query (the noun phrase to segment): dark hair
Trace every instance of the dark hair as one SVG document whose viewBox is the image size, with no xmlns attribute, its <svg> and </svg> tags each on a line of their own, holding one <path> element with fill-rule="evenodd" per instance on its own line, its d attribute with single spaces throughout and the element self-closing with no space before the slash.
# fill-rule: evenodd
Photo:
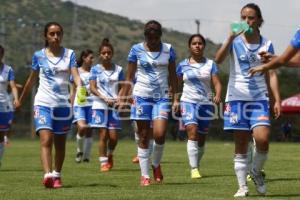
<svg viewBox="0 0 300 200">
<path fill-rule="evenodd" d="M 83 62 L 83 59 L 87 57 L 88 55 L 93 54 L 93 51 L 89 49 L 85 49 L 87 50 L 83 50 L 80 55 L 79 59 L 77 61 L 77 65 L 78 67 L 82 66 Z"/>
<path fill-rule="evenodd" d="M 148 36 L 151 33 L 155 33 L 159 35 L 160 36 L 162 36 L 162 28 L 161 24 L 157 21 L 153 20 L 148 21 L 145 25 L 144 30 L 144 36 Z"/>
<path fill-rule="evenodd" d="M 1 44 L 0 46 L 0 52 L 3 56 L 4 54 L 5 51 L 3 46 Z"/>
<path fill-rule="evenodd" d="M 206 41 L 204 37 L 200 34 L 194 34 L 192 35 L 191 35 L 188 41 L 188 47 L 190 47 L 191 43 L 193 39 L 193 38 L 197 37 L 201 38 L 201 39 L 205 47 L 206 45 Z"/>
<path fill-rule="evenodd" d="M 45 25 L 44 30 L 44 36 L 46 39 L 49 27 L 53 25 L 57 26 L 61 29 L 62 35 L 63 33 L 63 28 L 59 23 L 55 22 L 49 22 Z M 49 45 L 47 40 L 45 40 L 45 47 L 47 47 Z"/>
<path fill-rule="evenodd" d="M 114 49 L 111 43 L 110 43 L 108 38 L 104 38 L 102 41 L 102 42 L 99 47 L 99 54 L 101 52 L 104 47 L 109 47 L 111 49 L 112 53 L 114 53 Z"/>
<path fill-rule="evenodd" d="M 245 5 L 241 10 L 241 11 L 246 8 L 250 8 L 254 10 L 255 10 L 256 14 L 261 21 L 259 25 L 258 23 L 258 26 L 261 27 L 262 23 L 263 25 L 264 20 L 262 16 L 261 10 L 259 6 L 257 4 L 253 3 L 249 3 Z"/>
</svg>

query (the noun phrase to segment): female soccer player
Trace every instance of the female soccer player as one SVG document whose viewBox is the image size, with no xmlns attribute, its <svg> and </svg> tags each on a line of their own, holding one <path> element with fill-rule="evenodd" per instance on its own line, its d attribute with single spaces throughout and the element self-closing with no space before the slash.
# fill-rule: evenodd
<svg viewBox="0 0 300 200">
<path fill-rule="evenodd" d="M 139 140 L 138 154 L 141 171 L 141 186 L 146 186 L 150 185 L 149 167 L 149 138 L 151 134 L 150 122 L 153 121 L 153 137 L 155 141 L 153 152 L 152 166 L 155 181 L 160 183 L 163 179 L 163 176 L 160 164 L 163 152 L 167 127 L 168 114 L 170 110 L 169 86 L 168 82 L 172 83 L 172 90 L 174 101 L 173 107 L 175 111 L 178 109 L 179 102 L 177 96 L 173 95 L 177 93 L 177 83 L 175 65 L 175 53 L 172 46 L 169 44 L 161 42 L 162 30 L 161 24 L 155 20 L 151 20 L 145 24 L 144 33 L 145 41 L 134 45 L 131 49 L 128 58 L 128 69 L 126 81 L 132 82 L 136 73 L 136 82 L 133 89 L 134 103 L 131 112 L 131 119 L 137 121 Z M 129 88 L 127 84 L 123 92 L 124 96 L 129 95 Z"/>
<path fill-rule="evenodd" d="M 103 39 L 103 40 L 99 48 L 99 56 L 101 63 L 96 65 L 92 67 L 90 77 L 90 86 L 91 92 L 95 95 L 92 107 L 92 118 L 91 127 L 95 128 L 99 128 L 99 151 L 100 171 L 103 172 L 109 171 L 113 166 L 113 152 L 117 144 L 118 138 L 117 130 L 121 129 L 120 124 L 119 115 L 115 108 L 119 101 L 119 92 L 122 88 L 122 84 L 123 83 L 119 82 L 124 80 L 124 75 L 122 67 L 111 62 L 114 52 L 113 46 L 111 44 L 108 39 Z"/>
<path fill-rule="evenodd" d="M 4 152 L 4 137 L 7 133 L 9 131 L 13 113 L 13 109 L 10 109 L 9 101 L 7 101 L 8 93 L 7 94 L 7 90 L 8 84 L 10 87 L 12 92 L 13 98 L 13 103 L 15 108 L 18 108 L 20 105 L 18 98 L 18 92 L 15 81 L 14 71 L 11 66 L 9 66 L 3 63 L 3 59 L 5 51 L 3 47 L 0 44 L 0 165 L 1 167 L 1 162 Z"/>
<path fill-rule="evenodd" d="M 258 53 L 263 52 L 267 52 L 274 53 L 273 46 L 271 41 L 260 35 L 260 28 L 263 22 L 263 19 L 260 8 L 255 4 L 251 3 L 244 6 L 241 10 L 241 19 L 247 22 L 249 26 L 253 28 L 253 34 L 248 34 L 244 32 L 235 34 L 231 32 L 230 35 L 218 51 L 216 55 L 216 62 L 221 63 L 229 53 L 231 59 L 229 83 L 228 84 L 225 109 L 224 114 L 224 130 L 234 131 L 235 145 L 234 168 L 238 180 L 239 188 L 234 197 L 240 197 L 247 196 L 249 192 L 246 182 L 247 170 L 247 151 L 249 138 L 251 133 L 255 140 L 256 144 L 253 159 L 253 163 L 250 172 L 252 178 L 255 183 L 258 193 L 264 195 L 266 192 L 266 187 L 262 176 L 261 171 L 267 158 L 269 146 L 270 123 L 268 90 L 266 82 L 266 78 L 263 74 L 251 77 L 247 74 L 249 69 L 261 64 L 262 60 Z M 273 71 L 269 73 L 270 81 L 270 86 L 275 99 L 274 108 L 275 117 L 280 116 L 280 98 L 276 73 Z"/>
<path fill-rule="evenodd" d="M 77 71 L 75 54 L 73 50 L 62 47 L 61 44 L 63 37 L 63 27 L 56 22 L 50 22 L 45 25 L 44 29 L 45 47 L 40 50 L 35 52 L 32 59 L 32 69 L 23 90 L 19 101 L 22 103 L 39 76 L 39 86 L 34 101 L 34 118 L 36 131 L 40 138 L 41 152 L 41 159 L 44 172 L 44 176 L 43 183 L 46 188 L 62 188 L 61 172 L 65 156 L 66 134 L 70 129 L 72 117 L 69 89 L 69 83 L 70 71 L 72 75 L 77 88 L 81 87 L 81 81 Z M 55 148 L 54 165 L 54 168 L 52 164 L 52 151 L 53 143 Z"/>
<path fill-rule="evenodd" d="M 183 85 L 183 92 L 181 98 L 181 115 L 188 137 L 187 146 L 187 150 L 191 172 L 191 178 L 201 178 L 199 171 L 199 165 L 204 152 L 205 139 L 208 132 L 210 122 L 214 117 L 214 107 L 213 103 L 219 104 L 221 96 L 221 84 L 218 75 L 218 69 L 214 61 L 208 59 L 203 56 L 206 44 L 204 37 L 200 34 L 194 34 L 189 38 L 188 45 L 190 53 L 190 57 L 180 62 L 177 68 L 177 73 L 179 86 Z M 211 82 L 213 83 L 215 90 L 215 95 L 212 94 L 211 87 Z"/>
<path fill-rule="evenodd" d="M 77 123 L 77 129 L 78 131 L 76 135 L 77 147 L 77 152 L 75 160 L 77 163 L 84 162 L 89 162 L 90 158 L 90 154 L 92 145 L 92 129 L 88 126 L 91 121 L 92 112 L 91 111 L 93 100 L 91 95 L 90 97 L 90 87 L 89 82 L 90 70 L 93 63 L 93 51 L 89 49 L 85 49 L 87 50 L 82 51 L 76 65 L 80 66 L 78 70 L 80 78 L 84 87 L 87 92 L 87 97 L 85 102 L 79 102 L 77 97 L 76 88 L 77 87 L 73 86 L 74 91 L 73 92 L 75 99 L 73 105 L 74 118 L 73 123 Z"/>
</svg>

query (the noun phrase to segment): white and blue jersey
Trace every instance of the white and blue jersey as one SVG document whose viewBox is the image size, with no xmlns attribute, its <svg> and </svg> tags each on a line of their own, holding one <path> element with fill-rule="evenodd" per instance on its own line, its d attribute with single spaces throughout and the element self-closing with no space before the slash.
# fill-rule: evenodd
<svg viewBox="0 0 300 200">
<path fill-rule="evenodd" d="M 64 48 L 61 57 L 47 57 L 45 50 L 45 48 L 41 50 L 34 53 L 32 60 L 32 70 L 39 71 L 39 87 L 37 93 L 35 97 L 34 105 L 37 105 L 51 107 L 70 107 L 70 103 L 69 101 L 70 97 L 69 90 L 69 84 L 70 70 L 72 67 L 76 67 L 76 60 L 74 51 L 70 49 Z"/>
<path fill-rule="evenodd" d="M 170 44 L 165 43 L 161 43 L 160 52 L 150 52 L 146 50 L 143 43 L 139 43 L 132 46 L 128 56 L 128 62 L 135 63 L 137 64 L 136 81 L 133 91 L 133 96 L 145 97 L 150 98 L 157 97 L 164 98 L 168 98 L 168 90 L 169 86 L 168 81 L 169 77 L 168 66 L 170 62 L 175 62 L 176 57 L 175 52 Z"/>
<path fill-rule="evenodd" d="M 122 67 L 118 65 L 114 64 L 111 70 L 106 70 L 102 65 L 98 64 L 91 68 L 90 76 L 90 80 L 92 80 L 96 81 L 97 87 L 98 92 L 102 94 L 104 96 L 108 98 L 115 99 L 117 99 L 119 90 L 120 83 L 119 82 L 124 80 L 124 75 Z M 103 101 L 103 100 L 96 96 L 93 96 L 93 100 L 92 109 L 108 109 L 107 103 Z"/>
<path fill-rule="evenodd" d="M 0 67 L 0 105 L 0 112 L 7 112 L 12 111 L 10 104 L 10 100 L 9 102 L 7 98 L 9 96 L 7 90 L 8 85 L 10 81 L 14 81 L 15 79 L 13 68 L 5 64 L 2 64 L 4 65 Z"/>
<path fill-rule="evenodd" d="M 0 68 L 0 131 L 5 131 L 9 130 L 11 122 L 12 122 L 13 108 L 11 104 L 12 102 L 8 100 L 9 95 L 8 95 L 7 91 L 7 87 L 10 81 L 14 81 L 15 78 L 13 69 L 9 66 L 5 64 L 3 64 Z"/>
<path fill-rule="evenodd" d="M 294 36 L 291 41 L 291 44 L 294 48 L 299 49 L 300 49 L 300 28 L 298 28 Z"/>
<path fill-rule="evenodd" d="M 191 64 L 187 58 L 178 64 L 176 71 L 177 75 L 183 78 L 184 85 L 183 88 L 183 92 L 181 97 L 181 101 L 193 103 L 205 102 L 203 103 L 211 102 L 212 98 L 211 83 L 212 75 L 216 75 L 218 72 L 218 67 L 213 61 L 209 59 L 205 59 L 205 63 L 196 63 Z"/>
<path fill-rule="evenodd" d="M 196 124 L 198 128 L 198 133 L 205 134 L 207 133 L 209 128 L 210 122 L 213 118 L 214 113 L 213 111 L 214 109 L 211 101 L 212 99 L 211 83 L 212 75 L 218 74 L 218 69 L 216 64 L 211 60 L 205 58 L 205 62 L 201 63 L 190 63 L 188 58 L 179 63 L 176 70 L 177 76 L 182 77 L 184 82 L 183 91 L 181 98 L 181 110 L 182 120 L 185 126 L 192 124 Z"/>
<path fill-rule="evenodd" d="M 274 50 L 271 41 L 261 36 L 259 44 L 247 44 L 240 35 L 233 41 L 230 52 L 230 74 L 227 92 L 225 109 L 224 114 L 224 130 L 242 130 L 249 131 L 258 126 L 270 126 L 269 101 L 267 83 L 266 85 L 265 75 L 261 74 L 257 74 L 253 76 L 249 76 L 248 70 L 251 68 L 262 64 L 259 52 L 264 51 L 274 54 Z"/>
<path fill-rule="evenodd" d="M 37 93 L 35 97 L 34 106 L 34 118 L 36 131 L 38 134 L 40 130 L 45 129 L 49 130 L 56 134 L 65 134 L 70 128 L 72 120 L 72 114 L 70 100 L 69 85 L 70 69 L 77 66 L 76 64 L 76 60 L 74 51 L 70 49 L 64 48 L 62 53 L 60 57 L 48 57 L 46 54 L 46 50 L 45 48 L 41 50 L 34 53 L 32 61 L 32 71 L 39 71 L 39 87 Z"/>
<path fill-rule="evenodd" d="M 243 101 L 249 101 L 268 100 L 268 91 L 266 82 L 264 74 L 258 74 L 250 76 L 248 72 L 250 68 L 257 66 L 262 64 L 260 56 L 258 54 L 259 52 L 264 51 L 274 54 L 274 50 L 271 41 L 263 37 L 260 37 L 260 44 L 247 44 L 240 35 L 234 39 L 230 51 L 230 72 L 229 81 L 227 89 L 226 102 L 238 100 Z"/>
</svg>

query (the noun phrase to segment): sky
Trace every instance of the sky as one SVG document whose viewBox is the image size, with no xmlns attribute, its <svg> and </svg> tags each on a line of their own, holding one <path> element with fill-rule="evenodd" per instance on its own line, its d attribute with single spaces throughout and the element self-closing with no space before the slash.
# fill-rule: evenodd
<svg viewBox="0 0 300 200">
<path fill-rule="evenodd" d="M 69 0 L 75 3 L 106 12 L 115 14 L 144 22 L 153 19 L 157 20 L 161 23 L 163 27 L 188 33 L 195 33 L 197 30 L 195 20 L 200 20 L 200 33 L 215 42 L 220 43 L 225 40 L 229 32 L 230 22 L 239 21 L 241 8 L 248 3 L 252 2 L 258 4 L 261 9 L 263 17 L 265 21 L 261 29 L 261 34 L 269 39 L 273 42 L 277 54 L 282 53 L 287 46 L 300 23 L 300 11 L 299 13 L 300 4 L 300 0 L 255 0 L 251 1 L 239 0 Z"/>
</svg>

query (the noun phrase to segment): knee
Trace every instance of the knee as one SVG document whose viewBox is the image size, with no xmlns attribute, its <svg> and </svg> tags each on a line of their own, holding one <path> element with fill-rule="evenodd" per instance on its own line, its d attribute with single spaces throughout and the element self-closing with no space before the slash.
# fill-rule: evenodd
<svg viewBox="0 0 300 200">
<path fill-rule="evenodd" d="M 198 135 L 198 127 L 194 125 L 190 125 L 192 126 L 187 126 L 186 130 L 188 135 L 188 138 L 189 140 L 198 141 L 199 136 Z"/>
<path fill-rule="evenodd" d="M 52 143 L 52 140 L 50 139 L 44 139 L 40 141 L 40 145 L 43 147 L 51 147 Z"/>
</svg>

